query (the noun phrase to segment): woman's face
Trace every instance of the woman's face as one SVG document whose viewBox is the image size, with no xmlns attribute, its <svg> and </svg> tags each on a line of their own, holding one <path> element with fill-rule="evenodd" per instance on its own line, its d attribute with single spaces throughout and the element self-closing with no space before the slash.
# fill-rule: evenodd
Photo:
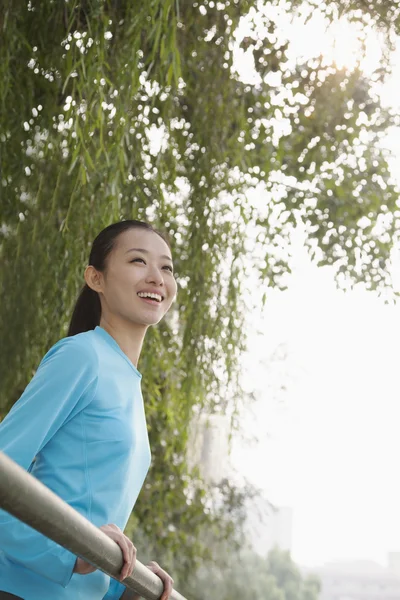
<svg viewBox="0 0 400 600">
<path fill-rule="evenodd" d="M 162 319 L 169 309 L 177 293 L 177 285 L 173 272 L 173 266 L 171 252 L 165 241 L 157 233 L 136 228 L 125 231 L 117 239 L 113 249 L 108 256 L 106 269 L 101 278 L 101 292 L 102 314 L 108 313 L 133 323 L 147 326 L 156 324 Z M 155 294 L 156 298 L 145 297 L 147 293 Z"/>
</svg>

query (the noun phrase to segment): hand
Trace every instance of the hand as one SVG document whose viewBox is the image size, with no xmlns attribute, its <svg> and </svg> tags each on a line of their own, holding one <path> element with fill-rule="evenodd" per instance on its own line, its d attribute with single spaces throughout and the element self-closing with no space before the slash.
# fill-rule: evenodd
<svg viewBox="0 0 400 600">
<path fill-rule="evenodd" d="M 164 590 L 160 600 L 168 600 L 172 592 L 173 588 L 174 580 L 154 561 L 150 561 L 152 562 L 146 565 L 149 569 L 161 579 L 164 585 Z"/>
<path fill-rule="evenodd" d="M 131 540 L 123 534 L 119 527 L 114 524 L 107 524 L 109 525 L 104 525 L 99 528 L 101 530 L 109 537 L 115 541 L 120 547 L 123 553 L 124 563 L 120 573 L 119 581 L 121 581 L 131 574 L 135 566 L 136 560 L 136 549 Z M 97 570 L 97 567 L 79 557 L 78 557 L 75 564 L 74 572 L 85 575 L 93 572 Z"/>
</svg>

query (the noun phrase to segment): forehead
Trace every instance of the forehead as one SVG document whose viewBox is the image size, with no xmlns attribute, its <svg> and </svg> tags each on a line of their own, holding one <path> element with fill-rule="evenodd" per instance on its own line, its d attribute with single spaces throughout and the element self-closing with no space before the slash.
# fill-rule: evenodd
<svg viewBox="0 0 400 600">
<path fill-rule="evenodd" d="M 166 242 L 156 233 L 145 229 L 134 228 L 126 231 L 119 235 L 113 250 L 120 255 L 122 255 L 132 248 L 142 248 L 155 255 L 164 255 L 171 256 L 171 252 Z"/>
</svg>

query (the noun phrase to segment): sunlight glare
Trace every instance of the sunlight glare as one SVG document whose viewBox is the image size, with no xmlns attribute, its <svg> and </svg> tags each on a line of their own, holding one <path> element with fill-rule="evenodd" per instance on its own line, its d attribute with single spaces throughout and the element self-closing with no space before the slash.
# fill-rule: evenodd
<svg viewBox="0 0 400 600">
<path fill-rule="evenodd" d="M 383 53 L 383 40 L 378 32 L 369 25 L 359 22 L 351 22 L 345 17 L 331 23 L 326 16 L 319 10 L 314 10 L 311 17 L 305 12 L 293 16 L 281 7 L 274 7 L 274 12 L 270 6 L 268 15 L 263 14 L 263 11 L 251 12 L 240 20 L 239 24 L 234 33 L 232 47 L 234 58 L 234 69 L 244 83 L 256 85 L 261 83 L 260 75 L 256 72 L 252 51 L 241 48 L 240 44 L 245 37 L 249 36 L 255 40 L 264 40 L 268 35 L 265 21 L 266 17 L 276 25 L 275 34 L 279 45 L 289 41 L 289 45 L 286 51 L 287 62 L 285 67 L 292 69 L 298 64 L 306 63 L 320 56 L 323 58 L 323 66 L 331 66 L 352 71 L 358 67 L 368 78 L 379 68 Z"/>
<path fill-rule="evenodd" d="M 367 75 L 371 75 L 378 67 L 382 54 L 382 47 L 377 33 L 372 28 L 367 26 L 363 27 L 359 22 L 355 23 L 343 18 L 330 24 L 325 16 L 317 10 L 308 22 L 304 23 L 304 18 L 297 17 L 292 20 L 289 27 L 290 31 L 284 32 L 291 41 L 290 48 L 290 58 L 307 61 L 322 54 L 327 65 L 333 65 L 340 69 L 354 70 L 359 65 L 361 70 Z"/>
</svg>

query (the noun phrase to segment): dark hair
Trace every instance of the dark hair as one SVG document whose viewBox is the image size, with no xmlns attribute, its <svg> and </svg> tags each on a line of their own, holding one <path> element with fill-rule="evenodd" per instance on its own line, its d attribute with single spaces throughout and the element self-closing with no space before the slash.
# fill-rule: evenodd
<svg viewBox="0 0 400 600">
<path fill-rule="evenodd" d="M 99 271 L 105 271 L 107 258 L 114 247 L 116 239 L 125 231 L 136 228 L 145 229 L 153 232 L 157 234 L 171 247 L 166 235 L 156 229 L 151 225 L 145 222 L 136 220 L 126 220 L 111 224 L 100 232 L 93 242 L 89 258 L 89 265 L 93 266 Z M 71 336 L 76 334 L 94 329 L 100 323 L 101 313 L 101 305 L 99 295 L 86 284 L 85 284 L 79 295 L 74 308 L 67 335 Z"/>
</svg>

